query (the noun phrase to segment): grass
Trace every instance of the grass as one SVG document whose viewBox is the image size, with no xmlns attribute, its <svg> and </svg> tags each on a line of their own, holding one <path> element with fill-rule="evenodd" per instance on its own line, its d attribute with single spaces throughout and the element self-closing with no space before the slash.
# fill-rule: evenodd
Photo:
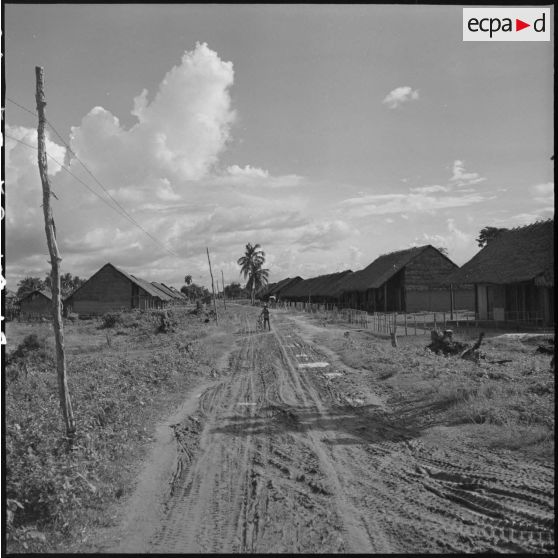
<svg viewBox="0 0 558 558">
<path fill-rule="evenodd" d="M 43 324 L 8 323 L 9 361 L 6 367 L 5 415 L 6 419 L 6 446 L 7 548 L 9 552 L 47 552 L 66 551 L 78 542 L 84 529 L 106 526 L 113 520 L 106 511 L 130 490 L 134 475 L 134 467 L 151 438 L 151 428 L 176 405 L 184 399 L 185 393 L 204 377 L 217 374 L 216 365 L 225 346 L 222 334 L 217 348 L 207 342 L 218 330 L 214 325 L 204 323 L 184 311 L 169 311 L 172 333 L 157 333 L 159 319 L 148 313 L 130 313 L 117 320 L 110 329 L 99 329 L 100 321 L 68 323 L 66 329 L 68 383 L 77 425 L 77 436 L 70 451 L 64 438 L 58 399 L 58 391 L 52 337 Z M 111 342 L 106 340 L 110 330 Z"/>
<path fill-rule="evenodd" d="M 110 328 L 100 328 L 102 320 L 80 321 L 66 324 L 65 333 L 69 385 L 79 432 L 72 451 L 66 451 L 59 408 L 51 324 L 7 323 L 7 356 L 12 359 L 6 366 L 5 415 L 5 447 L 7 515 L 7 548 L 9 552 L 66 552 L 80 547 L 82 533 L 112 524 L 111 507 L 131 490 L 137 463 L 151 438 L 151 429 L 201 379 L 217 374 L 234 342 L 255 324 L 256 309 L 239 306 L 225 311 L 219 308 L 219 325 L 184 311 L 170 310 L 171 333 L 157 333 L 160 320 L 157 314 L 134 312 L 121 315 Z M 535 341 L 488 336 L 481 348 L 487 357 L 479 365 L 454 357 L 438 356 L 424 349 L 430 337 L 399 337 L 399 347 L 392 348 L 389 337 L 352 329 L 346 338 L 342 328 L 322 327 L 323 344 L 329 346 L 372 390 L 385 398 L 394 415 L 413 416 L 414 424 L 424 431 L 437 424 L 471 434 L 478 443 L 490 448 L 524 452 L 538 459 L 554 459 L 554 375 L 549 372 L 550 356 L 537 354 Z M 509 359 L 513 362 L 501 366 L 488 361 Z"/>
<path fill-rule="evenodd" d="M 318 340 L 327 344 L 336 351 L 345 364 L 361 372 L 362 377 L 370 386 L 372 391 L 384 397 L 396 416 L 403 412 L 412 414 L 423 429 L 440 424 L 458 429 L 469 430 L 479 443 L 492 448 L 504 448 L 528 453 L 533 457 L 552 459 L 554 448 L 554 374 L 549 370 L 550 357 L 535 352 L 541 338 L 520 339 L 499 336 L 497 332 L 488 332 L 481 349 L 484 358 L 478 364 L 455 357 L 438 356 L 425 349 L 430 340 L 429 336 L 399 336 L 397 348 L 392 347 L 388 336 L 375 334 L 369 330 L 351 330 L 346 337 L 340 329 L 326 328 Z M 456 340 L 472 344 L 477 336 L 454 334 Z M 495 364 L 501 360 L 512 360 L 503 364 Z"/>
</svg>

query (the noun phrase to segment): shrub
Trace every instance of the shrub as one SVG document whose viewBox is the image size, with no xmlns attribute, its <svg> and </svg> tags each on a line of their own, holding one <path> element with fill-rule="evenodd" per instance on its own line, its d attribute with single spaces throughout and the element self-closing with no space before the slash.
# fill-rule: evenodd
<svg viewBox="0 0 558 558">
<path fill-rule="evenodd" d="M 9 364 L 15 360 L 23 359 L 32 353 L 36 353 L 40 351 L 44 352 L 45 348 L 45 338 L 39 338 L 37 334 L 31 334 L 27 335 L 10 356 L 6 364 Z"/>
<path fill-rule="evenodd" d="M 103 315 L 101 324 L 100 328 L 110 328 L 114 327 L 118 324 L 122 324 L 123 321 L 121 313 L 107 313 Z"/>
</svg>

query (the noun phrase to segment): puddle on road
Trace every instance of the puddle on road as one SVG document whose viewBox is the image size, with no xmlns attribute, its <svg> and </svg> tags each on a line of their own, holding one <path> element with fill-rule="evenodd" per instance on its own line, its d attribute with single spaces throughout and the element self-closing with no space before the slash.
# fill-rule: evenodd
<svg viewBox="0 0 558 558">
<path fill-rule="evenodd" d="M 364 405 L 365 401 L 365 400 L 361 398 L 345 396 L 345 399 L 350 405 L 355 406 L 360 406 Z"/>
<path fill-rule="evenodd" d="M 298 368 L 321 368 L 326 367 L 330 365 L 328 362 L 314 362 L 310 363 L 303 363 L 298 365 Z"/>
</svg>

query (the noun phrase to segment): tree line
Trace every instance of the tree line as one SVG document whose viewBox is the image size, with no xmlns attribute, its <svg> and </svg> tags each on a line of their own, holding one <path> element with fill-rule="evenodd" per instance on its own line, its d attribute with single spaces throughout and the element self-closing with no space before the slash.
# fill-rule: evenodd
<svg viewBox="0 0 558 558">
<path fill-rule="evenodd" d="M 49 274 L 47 274 L 44 279 L 28 276 L 18 282 L 17 288 L 17 298 L 20 300 L 35 290 L 51 289 L 51 278 Z M 66 273 L 60 276 L 61 284 L 61 291 L 62 297 L 67 297 L 80 287 L 87 280 L 81 279 L 78 275 L 74 276 L 70 273 Z"/>
<path fill-rule="evenodd" d="M 211 293 L 207 288 L 193 283 L 191 275 L 187 275 L 185 278 L 185 285 L 181 287 L 180 291 L 186 295 L 191 300 L 200 300 L 205 303 L 209 303 L 211 300 Z M 250 295 L 249 291 L 241 286 L 239 282 L 233 282 L 230 284 L 225 286 L 223 291 L 217 294 L 218 297 L 224 293 L 225 298 L 230 299 L 237 299 L 248 298 Z"/>
<path fill-rule="evenodd" d="M 268 284 L 269 270 L 263 267 L 265 260 L 265 252 L 261 249 L 261 245 L 248 243 L 245 247 L 245 254 L 236 261 L 240 267 L 240 274 L 247 280 L 245 288 L 241 286 L 239 282 L 234 282 L 224 287 L 224 296 L 229 299 L 249 298 L 254 305 L 256 292 Z M 27 276 L 18 283 L 17 296 L 20 300 L 33 291 L 51 287 L 51 278 L 48 274 L 43 280 L 37 277 Z M 193 283 L 191 275 L 185 275 L 185 284 L 180 290 L 191 300 L 201 300 L 209 304 L 212 295 L 207 288 Z M 69 296 L 83 284 L 85 280 L 67 273 L 61 276 L 61 289 L 63 297 Z M 484 247 L 500 233 L 509 229 L 487 226 L 480 231 L 476 240 L 479 247 Z M 440 251 L 447 255 L 447 249 L 439 246 Z"/>
</svg>

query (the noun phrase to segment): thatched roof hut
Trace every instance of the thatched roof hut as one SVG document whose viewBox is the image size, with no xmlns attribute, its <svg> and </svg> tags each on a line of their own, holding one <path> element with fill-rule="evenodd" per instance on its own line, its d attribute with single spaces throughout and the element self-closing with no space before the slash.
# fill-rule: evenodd
<svg viewBox="0 0 558 558">
<path fill-rule="evenodd" d="M 184 300 L 182 296 L 168 287 L 163 283 L 155 282 L 151 282 L 151 284 L 168 296 L 173 302 L 181 301 L 182 302 Z"/>
<path fill-rule="evenodd" d="M 134 308 L 146 309 L 153 308 L 163 308 L 173 298 L 147 281 L 130 274 L 109 263 L 107 263 L 66 299 L 65 304 L 69 310 L 82 314 L 95 315 L 103 314 L 110 311 L 126 310 Z"/>
<path fill-rule="evenodd" d="M 501 232 L 483 248 L 470 260 L 448 278 L 452 283 L 479 283 L 506 284 L 530 281 L 542 286 L 554 286 L 554 221 L 552 219 Z"/>
<path fill-rule="evenodd" d="M 267 289 L 265 293 L 265 297 L 268 298 L 271 296 L 275 296 L 277 299 L 281 299 L 284 292 L 291 287 L 303 280 L 300 276 L 297 276 L 293 278 L 286 278 L 276 283 L 270 284 Z"/>
<path fill-rule="evenodd" d="M 446 284 L 446 277 L 459 267 L 431 244 L 397 251 L 382 255 L 365 268 L 348 276 L 341 281 L 339 287 L 343 304 L 355 308 L 371 311 L 449 311 L 451 306 L 450 292 Z M 472 307 L 472 290 L 468 288 L 457 294 L 459 301 L 458 307 Z"/>
<path fill-rule="evenodd" d="M 475 284 L 475 294 L 476 310 L 480 319 L 503 321 L 536 322 L 543 324 L 554 323 L 554 221 L 552 219 L 501 232 L 460 269 L 449 276 L 448 280 L 455 284 L 466 282 Z"/>
<path fill-rule="evenodd" d="M 20 315 L 24 318 L 43 316 L 44 317 L 51 316 L 52 312 L 52 293 L 50 289 L 46 287 L 35 290 L 24 296 L 20 301 Z"/>
<path fill-rule="evenodd" d="M 345 271 L 328 274 L 306 279 L 301 279 L 288 285 L 281 291 L 281 299 L 291 301 L 330 302 L 335 301 L 338 291 L 338 284 L 340 280 L 352 272 L 350 269 Z"/>
</svg>

